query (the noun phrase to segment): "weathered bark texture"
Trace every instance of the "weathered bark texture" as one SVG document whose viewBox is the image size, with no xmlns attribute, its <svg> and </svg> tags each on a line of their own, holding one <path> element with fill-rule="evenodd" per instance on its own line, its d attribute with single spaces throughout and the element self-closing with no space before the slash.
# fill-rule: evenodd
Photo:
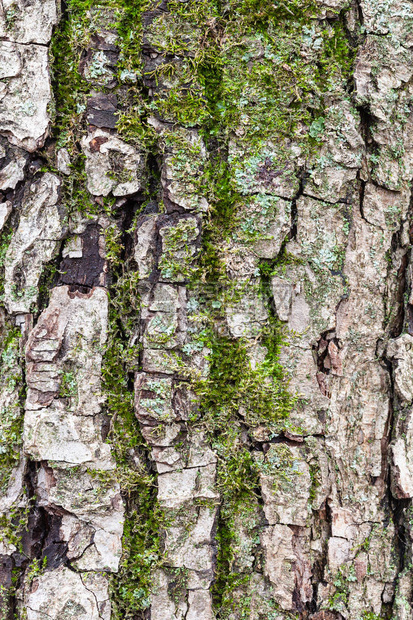
<svg viewBox="0 0 413 620">
<path fill-rule="evenodd" d="M 413 618 L 413 280 L 411 187 L 413 176 L 413 3 L 404 0 L 64 0 L 0 0 L 0 619 L 53 620 L 311 620 L 408 620 Z"/>
</svg>

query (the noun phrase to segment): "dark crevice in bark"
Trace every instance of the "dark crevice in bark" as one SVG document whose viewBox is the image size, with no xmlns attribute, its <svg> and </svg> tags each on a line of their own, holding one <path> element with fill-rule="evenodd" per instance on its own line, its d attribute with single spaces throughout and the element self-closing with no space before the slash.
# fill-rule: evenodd
<svg viewBox="0 0 413 620">
<path fill-rule="evenodd" d="M 354 0 L 354 5 L 356 8 L 358 15 L 358 20 L 361 26 L 363 26 L 364 22 L 364 18 L 361 4 L 360 0 Z"/>
<path fill-rule="evenodd" d="M 409 531 L 406 527 L 405 518 L 406 520 L 406 510 L 411 504 L 411 499 L 395 499 L 393 496 L 392 501 L 392 513 L 394 522 L 396 529 L 397 551 L 400 564 L 400 568 L 399 572 L 402 573 L 405 568 L 411 565 L 411 544 Z"/>
<path fill-rule="evenodd" d="M 38 505 L 36 488 L 39 469 L 43 466 L 47 468 L 47 464 L 28 461 L 24 480 L 25 488 L 27 493 L 29 510 L 26 524 L 22 530 L 17 518 L 12 522 L 17 534 L 21 536 L 21 551 L 14 552 L 11 557 L 11 575 L 13 575 L 14 588 L 11 589 L 11 594 L 7 603 L 10 615 L 4 618 L 15 618 L 17 611 L 17 600 L 15 594 L 23 585 L 23 576 L 32 563 L 36 562 L 37 569 L 52 570 L 62 565 L 68 565 L 67 552 L 67 543 L 61 540 L 60 531 L 63 513 Z M 0 576 L 3 585 L 3 576 L 0 568 Z"/>
<path fill-rule="evenodd" d="M 335 330 L 329 330 L 322 333 L 317 344 L 312 346 L 315 359 L 319 372 L 328 375 L 333 371 L 337 371 L 341 370 L 341 364 L 337 354 L 340 346 Z"/>
<path fill-rule="evenodd" d="M 58 255 L 48 263 L 44 265 L 39 281 L 38 287 L 39 293 L 37 301 L 37 310 L 35 320 L 37 320 L 41 312 L 46 309 L 49 303 L 51 290 L 58 284 L 59 278 L 59 266 L 63 259 L 62 255 L 63 249 L 63 241 L 60 246 Z"/>
<path fill-rule="evenodd" d="M 45 462 L 44 464 L 31 461 L 28 464 L 25 479 L 27 489 L 30 503 L 30 509 L 27 528 L 23 533 L 22 540 L 23 551 L 25 556 L 30 560 L 37 559 L 42 563 L 44 561 L 48 569 L 53 569 L 63 564 L 67 564 L 67 544 L 60 540 L 60 529 L 63 511 L 55 510 L 38 505 L 37 498 L 37 480 L 39 469 L 43 466 L 46 470 L 50 470 Z"/>
<path fill-rule="evenodd" d="M 332 513 L 328 501 L 327 499 L 319 511 L 313 512 L 315 520 L 315 529 L 319 529 L 323 534 L 323 546 L 321 554 L 317 559 L 312 566 L 312 580 L 313 596 L 309 606 L 311 617 L 318 612 L 318 592 L 320 585 L 326 586 L 327 585 L 324 579 L 326 569 L 328 565 L 328 541 L 332 534 Z"/>
<path fill-rule="evenodd" d="M 387 321 L 386 330 L 388 337 L 393 339 L 398 338 L 405 331 L 409 333 L 413 332 L 413 315 L 411 305 L 408 300 L 411 293 L 411 285 L 409 281 L 409 267 L 411 260 L 411 248 L 406 246 L 406 241 L 403 241 L 404 228 L 407 222 L 402 220 L 397 231 L 393 233 L 390 248 L 388 252 L 388 268 L 387 281 L 394 280 L 395 284 L 394 290 L 387 295 L 385 300 L 386 304 Z M 413 211 L 413 197 L 411 197 L 407 216 L 410 223 Z M 409 231 L 410 245 L 413 238 L 411 227 Z M 396 272 L 396 276 L 392 275 Z"/>
<path fill-rule="evenodd" d="M 364 202 L 365 192 L 366 182 L 361 179 L 359 179 L 359 200 L 360 214 L 363 220 L 367 222 L 368 224 L 368 222 L 365 217 L 364 212 Z"/>
<path fill-rule="evenodd" d="M 300 176 L 300 180 L 299 187 L 291 202 L 291 225 L 289 235 L 289 240 L 295 240 L 297 236 L 298 217 L 298 213 L 297 202 L 304 194 L 305 185 L 306 181 L 306 176 L 304 171 L 302 171 Z"/>
<path fill-rule="evenodd" d="M 405 312 L 404 321 L 404 326 L 408 334 L 413 335 L 413 306 L 410 302 L 413 292 L 412 287 L 411 276 L 412 272 L 411 268 L 412 254 L 411 247 L 405 254 L 408 256 L 404 273 L 404 286 L 405 290 L 404 299 L 405 304 L 404 308 Z M 413 193 L 410 198 L 409 213 L 409 238 L 410 246 L 413 246 Z M 410 278 L 407 276 L 410 275 Z"/>
<path fill-rule="evenodd" d="M 389 515 L 389 520 L 393 522 L 395 529 L 395 551 L 398 563 L 398 575 L 402 575 L 405 568 L 411 565 L 411 550 L 410 531 L 406 524 L 409 522 L 407 511 L 411 506 L 411 498 L 396 497 L 397 490 L 392 488 L 392 466 L 389 446 L 396 436 L 396 426 L 400 412 L 400 404 L 396 393 L 393 373 L 395 361 L 387 358 L 385 352 L 382 356 L 383 362 L 387 368 L 390 381 L 389 400 L 389 414 L 382 443 L 382 455 L 383 481 L 385 488 L 385 493 L 383 501 Z M 406 277 L 403 280 L 402 300 L 407 284 Z M 395 602 L 395 596 L 390 606 L 393 609 Z"/>
<path fill-rule="evenodd" d="M 409 333 L 409 335 L 413 335 L 413 305 L 409 303 L 408 303 L 406 307 L 407 330 L 407 333 Z"/>
<path fill-rule="evenodd" d="M 404 304 L 404 299 L 407 286 L 407 268 L 410 261 L 411 251 L 409 250 L 404 253 L 401 259 L 397 274 L 397 286 L 393 302 L 396 307 L 396 312 L 394 316 L 392 316 L 389 325 L 389 334 L 390 338 L 396 338 L 400 336 L 403 331 L 405 323 L 405 311 L 409 312 L 410 304 Z"/>
<path fill-rule="evenodd" d="M 101 286 L 106 284 L 106 277 L 104 273 L 105 261 L 103 257 L 103 249 L 100 242 L 101 232 L 101 228 L 96 224 L 90 224 L 83 233 L 79 236 L 81 240 L 82 254 L 82 258 L 71 258 L 67 256 L 63 258 L 60 264 L 59 269 L 58 285 L 69 285 L 72 291 L 79 290 L 83 292 L 100 285 Z"/>
<path fill-rule="evenodd" d="M 374 143 L 371 133 L 371 129 L 375 122 L 375 117 L 371 114 L 370 110 L 367 105 L 360 105 L 356 107 L 360 116 L 360 126 L 361 134 L 365 144 L 367 153 L 371 148 Z"/>
<path fill-rule="evenodd" d="M 322 333 L 317 343 L 312 347 L 313 351 L 313 359 L 317 366 L 316 378 L 321 392 L 326 397 L 331 398 L 330 385 L 328 377 L 331 375 L 336 375 L 341 376 L 342 372 L 342 363 L 339 352 L 341 346 L 334 329 Z"/>
</svg>

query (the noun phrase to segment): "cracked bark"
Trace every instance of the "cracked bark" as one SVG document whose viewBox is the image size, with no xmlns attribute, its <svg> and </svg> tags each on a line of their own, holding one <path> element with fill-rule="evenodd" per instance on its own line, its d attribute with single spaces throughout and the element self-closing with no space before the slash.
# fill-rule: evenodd
<svg viewBox="0 0 413 620">
<path fill-rule="evenodd" d="M 0 70 L 3 90 L 0 117 L 1 331 L 0 407 L 1 519 L 0 607 L 3 618 L 106 620 L 257 620 L 281 618 L 371 620 L 412 618 L 413 379 L 412 206 L 412 11 L 401 3 L 325 0 L 268 4 L 260 1 L 151 2 L 139 8 L 117 0 L 95 5 L 68 0 L 62 12 L 56 0 L 4 1 L 0 8 Z M 65 80 L 59 44 L 69 55 L 67 69 L 73 77 L 73 93 L 59 94 L 59 80 Z M 47 54 L 54 31 L 56 58 Z M 56 113 L 53 109 L 51 74 L 54 78 Z M 117 350 L 118 368 L 110 361 Z"/>
</svg>

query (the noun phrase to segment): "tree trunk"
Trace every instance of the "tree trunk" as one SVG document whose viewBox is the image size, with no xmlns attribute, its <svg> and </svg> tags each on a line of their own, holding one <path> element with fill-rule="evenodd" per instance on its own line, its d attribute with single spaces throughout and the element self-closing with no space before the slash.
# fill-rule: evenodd
<svg viewBox="0 0 413 620">
<path fill-rule="evenodd" d="M 1 102 L 0 107 L 0 487 L 0 618 L 6 620 L 278 620 L 292 618 L 320 620 L 413 619 L 412 543 L 413 539 L 413 269 L 411 259 L 413 148 L 413 8 L 398 0 L 65 0 L 4 0 L 0 7 Z"/>
</svg>

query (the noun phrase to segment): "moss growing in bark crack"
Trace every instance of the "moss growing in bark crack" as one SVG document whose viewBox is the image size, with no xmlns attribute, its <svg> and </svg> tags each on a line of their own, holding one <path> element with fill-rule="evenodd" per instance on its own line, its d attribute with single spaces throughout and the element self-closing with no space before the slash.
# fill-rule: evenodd
<svg viewBox="0 0 413 620">
<path fill-rule="evenodd" d="M 217 151 L 207 164 L 204 174 L 204 184 L 203 188 L 209 200 L 210 207 L 206 221 L 203 228 L 202 245 L 196 276 L 202 281 L 216 283 L 227 280 L 223 258 L 220 248 L 223 242 L 229 237 L 234 226 L 237 206 L 240 200 L 240 194 L 234 187 L 227 161 L 227 153 L 225 148 L 219 146 Z"/>
<path fill-rule="evenodd" d="M 58 271 L 58 267 L 59 257 L 44 265 L 41 276 L 39 280 L 38 288 L 38 292 L 37 307 L 39 313 L 45 309 L 48 305 L 50 297 L 50 292 L 56 282 Z"/>
<path fill-rule="evenodd" d="M 234 596 L 234 592 L 241 586 L 247 587 L 251 576 L 251 570 L 234 569 L 235 549 L 238 534 L 233 520 L 235 514 L 242 515 L 246 505 L 254 505 L 254 498 L 259 496 L 259 482 L 256 464 L 247 445 L 243 445 L 240 439 L 242 428 L 234 425 L 226 432 L 221 434 L 212 442 L 212 446 L 218 457 L 217 486 L 221 495 L 221 501 L 216 538 L 217 548 L 217 555 L 215 579 L 212 589 L 213 602 L 218 618 L 222 620 L 231 616 L 231 612 L 237 611 L 247 613 L 250 606 L 250 601 L 247 596 L 240 601 Z"/>
<path fill-rule="evenodd" d="M 51 46 L 52 64 L 52 83 L 55 102 L 56 115 L 54 121 L 55 135 L 58 140 L 58 146 L 70 146 L 73 136 L 78 134 L 80 120 L 85 109 L 86 99 L 90 91 L 90 86 L 87 81 L 78 71 L 82 53 L 90 38 L 93 33 L 87 12 L 93 3 L 89 0 L 69 0 L 67 4 L 66 15 L 61 21 L 52 39 Z"/>
<path fill-rule="evenodd" d="M 0 421 L 0 489 L 5 493 L 13 468 L 19 464 L 21 456 L 20 452 L 22 444 L 23 416 L 23 409 L 22 405 L 25 395 L 22 380 L 22 366 L 23 362 L 20 349 L 20 334 L 19 330 L 8 325 L 4 325 L 0 344 L 1 348 L 0 388 L 1 392 Z"/>
<path fill-rule="evenodd" d="M 137 322 L 139 318 L 139 293 L 137 287 L 139 276 L 133 261 L 124 257 L 124 236 L 116 234 L 109 232 L 112 242 L 110 248 L 110 260 L 112 268 L 112 282 L 109 293 L 109 322 L 108 339 L 104 356 L 103 381 L 108 413 L 111 417 L 111 429 L 108 438 L 117 464 L 116 475 L 119 481 L 126 508 L 126 516 L 123 539 L 123 553 L 118 573 L 111 578 L 111 591 L 112 613 L 114 619 L 133 619 L 145 617 L 145 610 L 149 607 L 153 571 L 160 561 L 160 550 L 159 529 L 164 516 L 157 503 L 156 477 L 148 465 L 147 447 L 141 435 L 134 409 L 133 373 L 137 368 L 139 348 L 135 343 L 137 335 Z"/>
<path fill-rule="evenodd" d="M 12 478 L 13 471 L 18 467 L 22 459 L 22 439 L 25 392 L 23 382 L 23 375 L 24 359 L 21 354 L 21 332 L 7 323 L 3 323 L 5 317 L 2 317 L 2 326 L 0 342 L 1 359 L 0 378 L 0 492 L 6 497 L 10 484 L 15 484 Z M 22 491 L 18 496 L 0 517 L 0 540 L 6 553 L 16 551 L 23 555 L 22 536 L 23 532 L 27 530 L 29 507 Z M 1 617 L 8 618 L 10 609 L 8 603 L 11 597 L 15 596 L 19 581 L 20 570 L 14 569 L 11 586 L 7 588 L 3 586 L 0 592 L 0 611 Z M 18 484 L 19 475 L 15 476 Z"/>
<path fill-rule="evenodd" d="M 4 292 L 5 275 L 4 272 L 5 261 L 7 252 L 13 233 L 13 231 L 10 225 L 6 225 L 0 232 L 0 303 L 2 303 Z"/>
<path fill-rule="evenodd" d="M 87 100 L 92 93 L 91 82 L 79 71 L 84 52 L 97 28 L 102 15 L 106 13 L 106 22 L 110 29 L 118 34 L 116 44 L 119 50 L 119 59 L 112 75 L 117 78 L 118 85 L 113 92 L 117 93 L 119 105 L 117 131 L 122 138 L 129 142 L 154 147 L 154 132 L 146 123 L 148 112 L 147 103 L 142 86 L 142 63 L 141 56 L 142 34 L 142 14 L 152 3 L 148 0 L 139 0 L 133 3 L 126 0 L 101 0 L 97 3 L 92 0 L 68 0 L 65 16 L 53 37 L 51 48 L 53 60 L 53 81 L 56 104 L 56 134 L 58 145 L 67 147 L 76 160 L 78 153 L 76 139 L 79 135 L 79 129 L 86 128 L 85 115 Z M 89 68 L 88 77 L 92 79 L 104 76 L 105 70 L 105 59 L 101 52 L 97 52 L 95 60 Z M 93 86 L 93 90 L 109 91 L 103 84 Z"/>
<path fill-rule="evenodd" d="M 69 215 L 81 211 L 94 211 L 93 203 L 86 188 L 85 159 L 79 148 L 79 142 L 85 127 L 83 120 L 86 104 L 91 88 L 87 80 L 80 74 L 79 67 L 82 55 L 93 33 L 88 15 L 88 10 L 92 5 L 91 1 L 77 0 L 69 0 L 64 18 L 61 21 L 52 39 L 51 45 L 52 67 L 51 73 L 56 112 L 54 126 L 54 134 L 57 149 L 65 147 L 68 151 L 71 159 L 69 176 L 63 175 L 62 180 L 62 195 L 67 205 Z"/>
<path fill-rule="evenodd" d="M 168 3 L 169 12 L 161 15 L 151 23 L 148 37 L 155 49 L 166 56 L 180 58 L 180 62 L 161 64 L 155 73 L 161 85 L 167 66 L 173 86 L 161 88 L 154 101 L 159 113 L 184 125 L 206 127 L 215 135 L 224 135 L 235 130 L 243 143 L 254 146 L 256 142 L 294 134 L 301 143 L 309 138 L 301 124 L 311 125 L 312 120 L 319 116 L 324 104 L 323 96 L 342 88 L 350 74 L 354 56 L 341 21 L 318 25 L 316 3 L 309 0 L 299 0 L 286 7 L 284 3 L 270 3 L 254 0 L 254 2 L 229 2 L 223 11 L 219 11 L 215 2 Z M 275 81 L 279 85 L 277 89 L 272 88 Z"/>
<path fill-rule="evenodd" d="M 30 500 L 26 502 L 21 501 L 21 496 L 19 497 L 20 505 L 13 505 L 7 514 L 0 515 L 0 541 L 6 544 L 10 544 L 15 546 L 19 553 L 23 553 L 22 536 L 22 532 L 27 531 L 30 506 Z"/>
<path fill-rule="evenodd" d="M 200 400 L 200 417 L 196 422 L 205 428 L 212 448 L 218 457 L 217 474 L 217 488 L 221 496 L 221 505 L 216 539 L 218 547 L 216 577 L 212 590 L 217 617 L 221 619 L 229 618 L 234 610 L 247 615 L 252 597 L 235 595 L 243 587 L 247 589 L 253 567 L 247 569 L 234 565 L 238 535 L 233 515 L 242 515 L 245 506 L 251 504 L 258 505 L 260 496 L 259 467 L 252 453 L 252 442 L 248 430 L 262 424 L 274 429 L 283 427 L 295 399 L 288 393 L 287 384 L 278 360 L 279 351 L 282 341 L 282 330 L 277 321 L 271 319 L 261 335 L 261 342 L 267 351 L 265 360 L 252 369 L 247 340 L 204 334 L 209 351 L 209 376 L 195 384 L 194 389 Z M 258 546 L 259 524 L 255 524 L 250 531 L 257 539 L 253 545 L 252 554 Z M 247 520 L 252 518 L 248 515 L 244 515 Z"/>
<path fill-rule="evenodd" d="M 112 421 L 108 437 L 117 465 L 116 472 L 126 507 L 122 557 L 118 573 L 112 576 L 111 583 L 112 617 L 121 620 L 144 618 L 149 604 L 152 575 L 160 556 L 158 531 L 162 516 L 156 500 L 157 493 L 155 476 L 149 467 L 146 445 L 142 438 L 134 411 L 133 374 L 137 367 L 139 352 L 136 342 L 139 313 L 138 273 L 135 266 L 125 256 L 125 234 L 114 220 L 113 199 L 104 199 L 102 207 L 94 203 L 87 189 L 84 157 L 78 145 L 87 128 L 85 115 L 87 100 L 92 91 L 91 82 L 81 75 L 80 62 L 99 21 L 99 12 L 106 12 L 108 27 L 117 32 L 120 57 L 116 71 L 119 81 L 123 86 L 119 96 L 121 110 L 118 129 L 121 137 L 133 141 L 146 139 L 146 130 L 142 128 L 139 106 L 140 90 L 139 76 L 140 34 L 139 23 L 145 2 L 130 3 L 126 0 L 104 0 L 97 4 L 90 0 L 68 0 L 65 15 L 54 35 L 52 44 L 53 66 L 53 82 L 56 104 L 55 136 L 58 148 L 66 147 L 71 157 L 71 174 L 63 179 L 63 196 L 70 215 L 104 212 L 113 222 L 106 230 L 107 259 L 111 267 L 111 276 L 108 336 L 102 372 L 107 411 Z M 60 396 L 71 396 L 74 388 L 73 377 L 68 372 L 63 377 Z M 88 78 L 98 78 L 100 70 L 97 64 L 92 66 Z"/>
<path fill-rule="evenodd" d="M 263 332 L 261 341 L 267 352 L 265 359 L 253 369 L 248 351 L 248 344 L 245 340 L 213 336 L 208 343 L 211 352 L 208 357 L 210 366 L 208 378 L 200 381 L 195 387 L 195 391 L 201 399 L 204 422 L 215 430 L 225 430 L 229 420 L 238 419 L 249 427 L 264 422 L 271 424 L 287 418 L 294 400 L 288 392 L 288 383 L 284 376 L 282 368 L 278 361 L 279 348 L 282 342 L 281 327 L 275 319 L 271 319 Z"/>
<path fill-rule="evenodd" d="M 332 22 L 319 22 L 316 3 L 306 0 L 298 0 L 287 7 L 282 2 L 270 3 L 259 1 L 229 3 L 222 9 L 214 2 L 169 2 L 167 13 L 162 13 L 151 23 L 147 37 L 155 49 L 167 58 L 171 56 L 187 64 L 173 68 L 172 85 L 162 86 L 166 64 L 161 64 L 152 77 L 158 77 L 159 81 L 152 105 L 163 118 L 188 126 L 197 126 L 208 146 L 211 156 L 204 173 L 203 193 L 208 198 L 210 209 L 203 233 L 203 245 L 197 275 L 202 279 L 225 280 L 222 241 L 228 239 L 236 218 L 237 207 L 250 191 L 256 191 L 256 184 L 269 182 L 280 175 L 295 184 L 294 162 L 298 152 L 292 152 L 284 139 L 293 136 L 301 157 L 319 148 L 319 134 L 314 138 L 314 124 L 322 119 L 324 100 L 343 90 L 350 75 L 355 52 L 349 44 L 343 23 L 339 16 Z M 185 89 L 194 95 L 187 100 L 180 98 Z M 280 85 L 277 89 L 272 88 L 275 81 Z"/>
<path fill-rule="evenodd" d="M 213 588 L 214 603 L 219 618 L 227 618 L 234 609 L 246 614 L 249 607 L 248 596 L 239 600 L 233 596 L 234 590 L 248 583 L 251 571 L 233 569 L 234 545 L 238 537 L 233 524 L 233 516 L 243 510 L 243 506 L 260 497 L 259 467 L 251 452 L 251 439 L 248 434 L 248 428 L 261 424 L 277 427 L 287 419 L 294 399 L 288 392 L 282 369 L 278 361 L 278 355 L 282 337 L 279 324 L 271 320 L 262 337 L 262 343 L 267 349 L 266 359 L 253 371 L 245 341 L 216 336 L 209 344 L 211 349 L 209 377 L 196 390 L 201 399 L 202 422 L 210 436 L 211 445 L 218 457 L 217 486 L 222 498 L 217 537 L 218 550 L 216 578 Z"/>
<path fill-rule="evenodd" d="M 117 464 L 117 474 L 121 487 L 127 510 L 123 539 L 123 553 L 118 574 L 112 577 L 112 596 L 113 618 L 135 618 L 149 606 L 151 574 L 159 558 L 159 540 L 158 531 L 161 511 L 157 508 L 155 479 L 153 473 L 147 470 L 145 445 L 142 439 L 134 411 L 134 399 L 130 376 L 131 366 L 136 360 L 136 350 L 131 354 L 118 311 L 133 299 L 136 303 L 134 295 L 126 299 L 124 287 L 128 288 L 124 277 L 119 290 L 115 285 L 112 289 L 111 319 L 104 362 L 103 375 L 108 411 L 112 418 L 109 438 Z M 126 317 L 126 325 L 131 321 L 130 317 Z"/>
</svg>

